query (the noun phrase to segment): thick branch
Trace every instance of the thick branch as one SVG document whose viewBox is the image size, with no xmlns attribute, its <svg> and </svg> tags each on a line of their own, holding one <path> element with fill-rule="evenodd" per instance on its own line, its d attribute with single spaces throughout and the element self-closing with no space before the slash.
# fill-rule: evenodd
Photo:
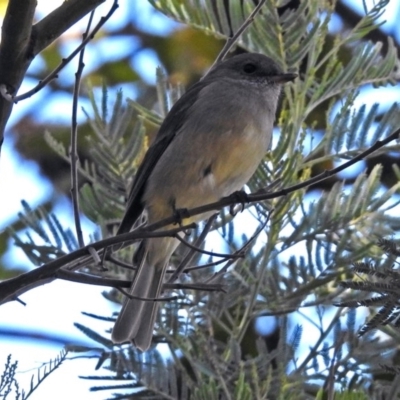
<svg viewBox="0 0 400 400">
<path fill-rule="evenodd" d="M 74 0 L 64 1 L 60 7 L 55 10 L 34 26 L 32 26 L 37 0 L 10 0 L 7 9 L 2 29 L 2 37 L 0 47 L 0 84 L 6 87 L 9 94 L 14 95 L 18 90 L 29 66 L 35 56 L 79 20 L 106 0 Z M 5 128 L 13 107 L 13 103 L 0 96 L 0 151 L 2 146 Z"/>
<path fill-rule="evenodd" d="M 34 34 L 35 40 L 32 50 L 34 57 L 59 37 L 67 30 L 86 15 L 92 11 L 101 4 L 105 2 L 105 0 L 69 0 L 63 2 L 60 6 L 36 24 L 34 25 L 32 30 Z"/>
<path fill-rule="evenodd" d="M 0 84 L 6 85 L 8 91 L 14 93 L 18 90 L 27 69 L 33 57 L 28 50 L 30 45 L 32 24 L 35 10 L 37 4 L 36 0 L 10 0 L 7 9 L 2 28 L 2 35 L 0 49 Z M 12 104 L 0 96 L 0 149 L 3 141 L 3 133 L 12 109 Z"/>
<path fill-rule="evenodd" d="M 8 5 L 2 28 L 2 37 L 0 51 L 0 79 L 1 83 L 5 83 L 15 88 L 20 79 L 20 73 L 11 67 L 17 65 L 25 65 L 29 64 L 33 56 L 28 50 L 30 46 L 32 24 L 37 1 L 33 0 L 26 1 L 22 0 L 11 0 Z"/>
<path fill-rule="evenodd" d="M 49 82 L 58 77 L 58 73 L 70 62 L 74 59 L 76 55 L 83 50 L 89 41 L 93 39 L 96 34 L 101 28 L 105 23 L 112 15 L 118 7 L 118 0 L 114 0 L 113 4 L 106 16 L 102 17 L 96 26 L 90 34 L 86 34 L 80 45 L 75 48 L 75 50 L 70 53 L 68 57 L 62 59 L 59 65 L 48 75 L 42 80 L 32 89 L 24 93 L 17 96 L 12 96 L 8 100 L 16 103 L 22 100 L 29 98 L 35 94 L 49 83 Z"/>
</svg>

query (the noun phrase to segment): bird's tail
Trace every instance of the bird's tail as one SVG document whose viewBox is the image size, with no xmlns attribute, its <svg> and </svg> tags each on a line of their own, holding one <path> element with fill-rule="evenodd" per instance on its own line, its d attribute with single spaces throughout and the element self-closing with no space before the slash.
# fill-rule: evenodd
<svg viewBox="0 0 400 400">
<path fill-rule="evenodd" d="M 161 260 L 151 266 L 148 262 L 147 251 L 145 245 L 137 273 L 130 289 L 129 294 L 136 297 L 150 299 L 145 301 L 144 300 L 132 299 L 126 298 L 112 332 L 112 339 L 114 343 L 120 343 L 132 341 L 135 346 L 144 352 L 150 347 L 153 333 L 154 324 L 158 309 L 159 302 L 150 300 L 159 298 L 161 291 L 165 272 L 168 260 Z"/>
</svg>

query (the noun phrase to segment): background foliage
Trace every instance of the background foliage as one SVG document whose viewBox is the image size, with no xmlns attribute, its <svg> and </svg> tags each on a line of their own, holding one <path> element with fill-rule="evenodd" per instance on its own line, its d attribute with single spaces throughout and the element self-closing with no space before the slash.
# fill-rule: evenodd
<svg viewBox="0 0 400 400">
<path fill-rule="evenodd" d="M 180 278 L 182 284 L 224 282 L 227 293 L 175 289 L 177 300 L 164 303 L 155 340 L 167 343 L 171 356 L 167 362 L 156 348 L 143 355 L 128 346 L 112 346 L 108 335 L 86 326 L 77 325 L 94 342 L 93 349 L 69 346 L 68 351 L 97 351 L 99 368 L 106 368 L 106 379 L 118 381 L 93 388 L 115 398 L 226 399 L 280 398 L 375 399 L 397 398 L 399 385 L 395 375 L 398 370 L 397 280 L 395 243 L 381 240 L 397 237 L 398 143 L 390 143 L 357 166 L 356 173 L 332 177 L 316 185 L 249 207 L 234 223 L 225 209 L 216 221 L 206 249 L 231 253 L 245 251 L 245 258 L 226 259 L 216 267 L 195 269 Z M 274 190 L 294 185 L 357 155 L 399 128 L 398 104 L 387 104 L 378 94 L 376 105 L 360 105 L 360 92 L 398 82 L 398 44 L 385 33 L 379 19 L 388 1 L 376 2 L 358 16 L 340 1 L 267 2 L 233 51 L 262 52 L 279 62 L 285 70 L 299 71 L 299 78 L 285 89 L 279 111 L 273 149 L 248 185 L 252 193 L 271 184 Z M 97 61 L 93 55 L 87 59 L 81 100 L 88 116 L 79 126 L 80 196 L 83 213 L 100 227 L 102 237 L 111 236 L 122 213 L 130 180 L 164 115 L 185 87 L 196 81 L 217 56 L 226 38 L 236 32 L 255 5 L 251 1 L 150 1 L 153 7 L 183 25 L 164 37 L 147 31 L 139 16 L 129 9 L 125 25 L 102 31 L 91 43 L 87 54 L 94 54 L 104 40 L 127 41 L 126 52 L 115 60 Z M 71 188 L 68 149 L 70 121 L 44 122 L 37 119 L 35 108 L 8 127 L 21 154 L 39 163 L 41 170 L 62 194 Z M 78 248 L 75 233 L 61 225 L 49 202 L 34 210 L 25 204 L 25 212 L 1 237 L 0 249 L 6 251 L 10 234 L 35 265 L 40 265 Z M 168 75 L 158 71 L 156 85 L 145 84 L 132 59 L 146 49 L 157 55 Z M 63 37 L 40 54 L 41 68 L 28 73 L 28 78 L 40 79 L 53 69 L 63 53 Z M 93 277 L 131 279 L 132 272 L 109 260 L 106 273 L 93 264 L 81 270 Z M 72 78 L 67 84 L 54 80 L 46 89 L 47 99 L 72 92 L 74 83 Z M 311 338 L 298 322 L 300 316 L 308 319 L 318 333 Z M 195 256 L 189 267 L 219 261 L 218 257 Z M 359 305 L 369 305 L 369 323 L 358 333 L 366 315 L 354 312 Z M 176 267 L 186 258 L 188 249 L 181 245 L 172 261 Z M 17 233 L 25 226 L 41 238 L 41 243 Z M 14 365 L 9 359 L 4 389 L 11 387 Z M 121 302 L 121 294 L 113 288 L 104 295 L 112 301 Z M 132 248 L 117 253 L 120 261 L 130 263 Z M 134 85 L 135 99 L 125 102 L 127 84 Z M 13 273 L 8 266 L 0 264 L 4 278 Z M 122 388 L 131 394 L 127 396 L 108 392 Z M 92 317 L 111 321 L 110 315 Z M 331 22 L 339 17 L 340 28 Z M 263 232 L 253 238 L 258 228 Z"/>
</svg>

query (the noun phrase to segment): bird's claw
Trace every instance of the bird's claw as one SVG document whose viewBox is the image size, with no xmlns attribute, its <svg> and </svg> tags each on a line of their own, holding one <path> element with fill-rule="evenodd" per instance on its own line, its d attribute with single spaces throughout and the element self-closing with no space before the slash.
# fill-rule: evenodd
<svg viewBox="0 0 400 400">
<path fill-rule="evenodd" d="M 228 197 L 235 201 L 235 203 L 230 205 L 230 215 L 235 216 L 237 212 L 234 211 L 234 208 L 237 203 L 240 203 L 242 207 L 240 211 L 243 212 L 244 210 L 245 203 L 249 203 L 249 198 L 246 192 L 242 190 L 241 191 L 237 191 L 232 194 Z"/>
<path fill-rule="evenodd" d="M 189 218 L 190 216 L 190 215 L 187 208 L 182 208 L 180 209 L 174 209 L 173 215 L 174 215 L 175 220 L 175 224 L 177 224 L 182 227 L 182 223 L 185 218 Z"/>
</svg>

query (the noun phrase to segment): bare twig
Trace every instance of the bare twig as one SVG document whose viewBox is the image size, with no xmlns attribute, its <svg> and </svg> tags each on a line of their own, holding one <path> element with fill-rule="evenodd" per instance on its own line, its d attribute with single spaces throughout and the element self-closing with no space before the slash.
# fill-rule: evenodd
<svg viewBox="0 0 400 400">
<path fill-rule="evenodd" d="M 223 48 L 210 69 L 211 70 L 214 66 L 220 62 L 225 58 L 229 51 L 235 43 L 240 37 L 243 33 L 253 22 L 256 16 L 259 12 L 264 4 L 265 4 L 266 0 L 261 0 L 254 9 L 248 17 L 234 34 L 232 37 L 228 38 Z"/>
<path fill-rule="evenodd" d="M 74 272 L 68 271 L 64 269 L 60 269 L 56 274 L 56 278 L 60 279 L 74 282 L 79 283 L 99 286 L 119 288 L 129 288 L 132 284 L 132 280 L 127 280 L 111 279 L 97 276 L 89 275 L 84 273 Z M 186 289 L 206 291 L 224 291 L 224 285 L 218 284 L 192 283 L 176 283 L 164 283 L 163 286 L 164 289 L 173 290 L 179 290 Z"/>
<path fill-rule="evenodd" d="M 185 270 L 185 268 L 188 264 L 193 258 L 196 253 L 198 248 L 202 244 L 210 230 L 212 225 L 216 218 L 218 214 L 215 214 L 209 218 L 201 234 L 197 239 L 194 244 L 194 248 L 189 248 L 189 250 L 184 258 L 174 271 L 168 281 L 168 282 L 172 282 L 178 278 L 181 273 Z M 221 260 L 222 262 L 225 260 Z"/>
<path fill-rule="evenodd" d="M 117 0 L 114 0 L 113 4 L 106 16 L 102 17 L 99 22 L 90 34 L 82 42 L 68 57 L 63 59 L 61 63 L 46 77 L 36 86 L 32 89 L 20 95 L 13 98 L 14 103 L 28 98 L 35 94 L 48 84 L 50 82 L 58 77 L 58 73 L 86 46 L 89 41 L 93 39 L 96 34 L 101 28 L 105 23 L 113 14 L 119 6 Z"/>
<path fill-rule="evenodd" d="M 223 259 L 217 261 L 204 264 L 196 266 L 188 267 L 185 268 L 183 272 L 185 273 L 202 269 L 209 268 L 219 265 L 226 262 L 227 261 Z"/>
<path fill-rule="evenodd" d="M 0 282 L 0 304 L 17 299 L 18 296 L 36 287 L 50 282 L 56 279 L 56 274 L 61 268 L 65 268 L 70 271 L 76 270 L 88 265 L 93 262 L 92 256 L 88 255 L 90 247 L 102 253 L 105 249 L 119 243 L 140 240 L 144 238 L 174 236 L 177 232 L 193 228 L 195 224 L 184 226 L 167 231 L 151 232 L 147 231 L 142 228 L 128 233 L 105 239 L 96 242 L 68 254 L 64 255 L 37 268 L 13 278 Z"/>
<path fill-rule="evenodd" d="M 70 159 L 71 169 L 71 193 L 75 226 L 79 247 L 84 247 L 84 243 L 80 218 L 79 196 L 78 181 L 78 170 L 77 165 L 79 161 L 77 143 L 78 126 L 77 121 L 77 111 L 79 99 L 80 85 L 82 75 L 85 64 L 83 60 L 84 58 L 85 47 L 83 47 L 80 52 L 77 71 L 75 75 L 75 81 L 73 95 L 72 113 L 71 134 Z M 87 39 L 94 16 L 94 9 L 90 15 L 86 31 L 83 35 L 83 42 Z"/>
<path fill-rule="evenodd" d="M 267 224 L 269 220 L 269 216 L 265 221 L 260 227 L 249 239 L 241 248 L 234 253 L 235 254 L 240 254 L 243 256 L 250 245 L 259 235 L 264 229 Z M 232 258 L 223 268 L 214 274 L 208 279 L 206 281 L 208 284 L 214 280 L 216 280 L 221 276 L 225 274 L 230 265 L 232 265 L 236 260 Z"/>
<path fill-rule="evenodd" d="M 350 160 L 337 167 L 323 172 L 299 184 L 291 186 L 288 188 L 280 190 L 274 193 L 278 197 L 280 197 L 323 181 L 337 174 L 353 165 L 359 161 L 362 160 L 374 152 L 378 150 L 387 144 L 395 140 L 399 140 L 400 129 L 396 129 L 393 133 L 383 140 L 377 141 L 369 148 L 361 153 Z M 253 202 L 275 198 L 275 196 L 271 196 L 271 192 L 269 195 L 258 194 L 249 196 L 250 202 Z"/>
<path fill-rule="evenodd" d="M 330 334 L 332 330 L 334 330 L 335 326 L 338 322 L 338 320 L 342 314 L 341 315 L 342 310 L 339 309 L 332 318 L 330 323 L 328 327 L 324 330 L 320 332 L 320 336 L 310 350 L 309 354 L 307 356 L 298 367 L 296 371 L 302 372 L 302 370 L 306 369 L 309 362 L 318 355 L 318 349 L 326 339 L 326 337 Z"/>
<path fill-rule="evenodd" d="M 106 260 L 111 262 L 114 264 L 123 268 L 136 271 L 137 269 L 136 267 L 132 265 L 132 263 L 125 262 L 117 258 L 110 254 L 108 256 L 107 254 Z"/>
<path fill-rule="evenodd" d="M 193 245 L 181 237 L 180 235 L 176 234 L 175 237 L 177 239 L 186 246 L 196 252 L 216 257 L 221 257 L 225 259 L 235 258 L 239 258 L 244 255 L 237 254 L 235 257 L 231 254 L 217 253 L 218 252 L 208 251 L 200 248 Z"/>
<path fill-rule="evenodd" d="M 32 35 L 34 39 L 32 45 L 32 52 L 35 57 L 38 54 L 72 26 L 107 0 L 69 0 L 61 3 L 59 7 L 54 10 L 33 26 L 32 31 Z"/>
<path fill-rule="evenodd" d="M 135 296 L 122 289 L 119 287 L 115 288 L 122 293 L 122 294 L 130 299 L 138 300 L 146 302 L 146 301 L 155 302 L 174 301 L 179 299 L 183 297 L 181 296 L 175 296 L 177 295 L 166 297 L 153 298 L 145 297 Z"/>
<path fill-rule="evenodd" d="M 184 290 L 186 289 L 202 291 L 217 291 L 226 293 L 225 285 L 221 284 L 211 284 L 205 283 L 199 282 L 201 283 L 166 283 L 162 286 L 167 289 L 177 289 Z"/>
</svg>

